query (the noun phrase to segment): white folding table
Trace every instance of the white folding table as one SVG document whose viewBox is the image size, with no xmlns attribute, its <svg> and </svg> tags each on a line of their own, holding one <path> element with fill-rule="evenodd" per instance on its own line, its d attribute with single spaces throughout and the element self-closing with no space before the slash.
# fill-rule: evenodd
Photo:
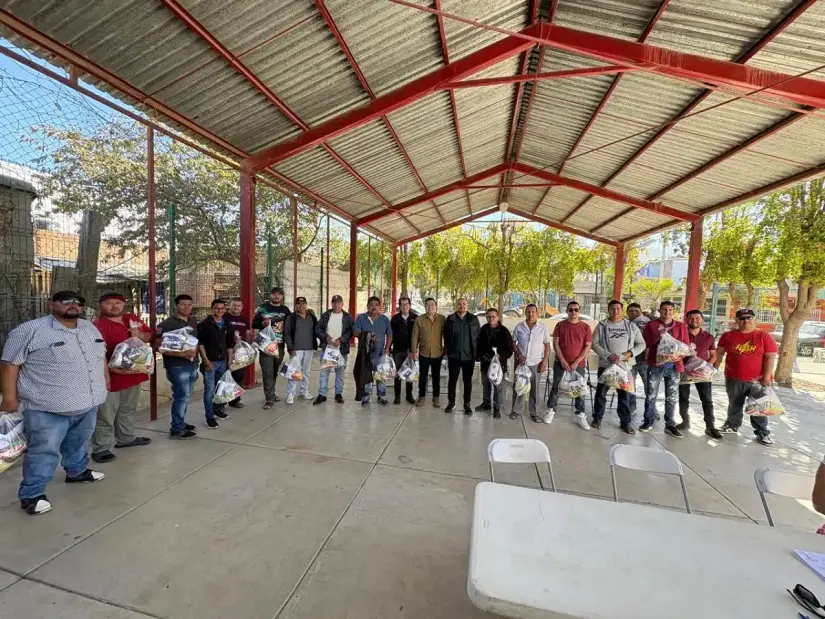
<svg viewBox="0 0 825 619">
<path fill-rule="evenodd" d="M 513 618 L 670 619 L 798 618 L 797 611 L 805 611 L 786 592 L 800 582 L 825 601 L 825 581 L 793 555 L 794 549 L 825 553 L 825 536 L 642 505 L 581 497 L 482 481 L 476 488 L 468 579 L 468 595 L 478 608 Z"/>
</svg>

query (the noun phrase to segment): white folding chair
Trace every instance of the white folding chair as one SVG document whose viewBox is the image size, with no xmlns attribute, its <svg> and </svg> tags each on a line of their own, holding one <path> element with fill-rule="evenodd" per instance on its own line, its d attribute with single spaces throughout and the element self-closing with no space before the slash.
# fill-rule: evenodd
<svg viewBox="0 0 825 619">
<path fill-rule="evenodd" d="M 798 473 L 767 468 L 759 468 L 754 471 L 754 480 L 770 526 L 775 526 L 765 494 L 771 494 L 794 499 L 811 500 L 815 477 Z"/>
<path fill-rule="evenodd" d="M 615 470 L 615 466 L 635 470 L 661 474 L 678 475 L 684 498 L 687 513 L 691 513 L 690 505 L 685 482 L 682 464 L 677 457 L 670 452 L 641 446 L 622 444 L 616 444 L 610 449 L 609 458 L 614 496 L 614 501 L 619 502 Z"/>
<path fill-rule="evenodd" d="M 534 464 L 545 463 L 548 468 L 551 490 L 556 491 L 549 450 L 542 441 L 535 439 L 495 439 L 489 443 L 488 453 L 491 481 L 495 483 L 494 470 L 494 463 Z M 539 474 L 539 481 L 543 491 L 545 488 Z"/>
</svg>

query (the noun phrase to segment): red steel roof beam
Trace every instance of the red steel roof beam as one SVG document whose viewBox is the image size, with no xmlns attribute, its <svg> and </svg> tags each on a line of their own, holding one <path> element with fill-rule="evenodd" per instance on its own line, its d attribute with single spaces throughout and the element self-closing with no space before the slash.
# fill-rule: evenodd
<svg viewBox="0 0 825 619">
<path fill-rule="evenodd" d="M 614 65 L 605 65 L 607 66 L 564 70 L 534 74 L 524 74 L 522 70 L 519 75 L 466 80 L 446 84 L 440 89 L 447 90 L 503 85 L 514 83 L 519 83 L 538 80 L 542 81 L 603 74 L 611 74 L 641 71 L 641 67 L 630 67 Z"/>
<path fill-rule="evenodd" d="M 451 222 L 429 231 L 397 241 L 396 245 L 401 245 L 421 239 L 474 221 L 499 211 L 497 206 L 477 212 L 476 213 L 458 220 Z"/>
<path fill-rule="evenodd" d="M 526 212 L 519 209 L 511 208 L 510 212 L 540 224 L 559 230 L 611 246 L 617 246 L 618 242 L 607 238 L 592 234 L 586 231 L 575 228 Z"/>
</svg>

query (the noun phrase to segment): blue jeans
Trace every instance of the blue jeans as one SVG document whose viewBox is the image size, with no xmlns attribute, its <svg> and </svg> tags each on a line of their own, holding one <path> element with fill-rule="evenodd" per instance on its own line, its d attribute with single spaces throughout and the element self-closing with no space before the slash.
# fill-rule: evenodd
<svg viewBox="0 0 825 619">
<path fill-rule="evenodd" d="M 44 494 L 47 485 L 55 473 L 60 455 L 63 467 L 69 477 L 77 476 L 86 470 L 89 462 L 89 451 L 87 445 L 95 429 L 97 408 L 96 406 L 77 415 L 69 416 L 31 409 L 24 410 L 24 432 L 28 445 L 24 458 L 22 470 L 23 476 L 18 492 L 18 498 L 23 499 L 34 498 Z"/>
<path fill-rule="evenodd" d="M 637 363 L 632 366 L 632 371 L 634 383 L 634 391 L 629 394 L 629 407 L 632 413 L 636 413 L 637 401 L 635 391 L 636 377 L 640 375 L 645 395 L 647 397 L 648 389 L 647 377 L 648 367 L 649 367 L 646 361 L 637 361 Z M 655 417 L 656 410 L 654 401 L 654 415 Z"/>
<path fill-rule="evenodd" d="M 173 400 L 172 401 L 170 434 L 178 434 L 184 432 L 185 428 L 185 419 L 190 395 L 194 391 L 194 386 L 197 380 L 197 372 L 195 363 L 188 363 L 184 365 L 167 367 L 166 370 L 166 375 L 172 389 Z"/>
<path fill-rule="evenodd" d="M 204 405 L 205 416 L 207 420 L 215 419 L 213 401 L 217 381 L 221 378 L 226 371 L 226 360 L 211 361 L 212 369 L 207 371 L 201 366 L 201 371 L 203 375 L 204 381 L 203 401 Z M 221 409 L 224 405 L 219 405 Z"/>
<path fill-rule="evenodd" d="M 644 415 L 644 422 L 652 424 L 655 420 L 656 411 L 655 403 L 661 381 L 664 377 L 665 389 L 665 413 L 664 418 L 666 427 L 675 427 L 674 417 L 679 398 L 679 389 L 680 373 L 672 367 L 666 367 L 649 366 L 647 374 L 647 392 Z"/>
<path fill-rule="evenodd" d="M 364 394 L 362 398 L 362 402 L 369 402 L 371 397 L 373 386 L 373 382 L 375 383 L 379 399 L 386 399 L 386 384 L 382 381 L 371 381 L 364 386 Z M 374 372 L 377 368 L 379 357 L 375 357 L 371 359 L 371 365 Z"/>
<path fill-rule="evenodd" d="M 335 381 L 334 383 L 336 395 L 343 395 L 345 374 L 347 361 L 347 355 L 342 355 L 343 364 L 338 366 L 334 369 L 335 375 Z M 319 395 L 326 397 L 328 390 L 329 375 L 333 371 L 332 368 L 325 368 L 320 371 L 319 386 Z"/>
</svg>

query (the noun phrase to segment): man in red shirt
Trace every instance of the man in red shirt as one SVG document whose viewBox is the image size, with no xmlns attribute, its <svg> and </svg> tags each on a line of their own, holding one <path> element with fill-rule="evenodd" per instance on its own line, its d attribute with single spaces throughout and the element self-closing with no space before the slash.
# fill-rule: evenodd
<svg viewBox="0 0 825 619">
<path fill-rule="evenodd" d="M 695 356 L 711 364 L 716 361 L 716 345 L 713 335 L 702 329 L 703 323 L 702 311 L 693 308 L 686 315 L 686 321 L 688 328 L 690 345 L 695 351 Z M 722 439 L 722 435 L 715 425 L 714 407 L 712 397 L 712 382 L 698 382 L 694 384 L 702 406 L 707 435 L 718 440 Z M 689 411 L 690 383 L 679 384 L 679 410 L 682 421 L 676 428 L 680 430 L 684 430 L 690 427 Z"/>
<path fill-rule="evenodd" d="M 725 366 L 725 383 L 729 401 L 726 421 L 720 430 L 725 433 L 737 433 L 743 420 L 743 407 L 747 396 L 759 397 L 762 387 L 770 386 L 773 381 L 774 366 L 777 353 L 777 344 L 770 335 L 757 329 L 755 325 L 755 315 L 752 309 L 744 308 L 736 312 L 737 329 L 724 333 L 719 341 L 716 361 L 714 365 L 718 368 L 727 355 Z M 767 447 L 773 444 L 769 430 L 767 417 L 751 415 L 750 419 L 757 441 Z"/>
<path fill-rule="evenodd" d="M 138 405 L 142 383 L 148 380 L 148 374 L 121 369 L 110 368 L 110 389 L 106 400 L 98 409 L 96 424 L 92 439 L 92 460 L 101 463 L 112 461 L 116 456 L 111 452 L 112 447 L 119 448 L 147 445 L 151 442 L 151 438 L 135 436 L 135 414 Z M 100 332 L 106 345 L 106 360 L 110 360 L 116 345 L 132 337 L 136 337 L 144 342 L 151 341 L 151 331 L 136 315 L 124 312 L 125 298 L 118 293 L 110 292 L 103 295 L 99 301 L 99 316 L 92 321 Z"/>
<path fill-rule="evenodd" d="M 558 323 L 553 333 L 553 346 L 556 356 L 553 368 L 553 382 L 547 404 L 548 408 L 546 418 L 553 419 L 559 396 L 559 385 L 565 371 L 575 371 L 584 376 L 587 359 L 592 345 L 592 330 L 588 324 L 580 320 L 580 307 L 577 301 L 570 301 L 567 306 L 567 319 Z M 585 416 L 584 398 L 580 396 L 575 399 L 576 420 L 582 429 L 589 431 L 590 427 Z"/>
</svg>

